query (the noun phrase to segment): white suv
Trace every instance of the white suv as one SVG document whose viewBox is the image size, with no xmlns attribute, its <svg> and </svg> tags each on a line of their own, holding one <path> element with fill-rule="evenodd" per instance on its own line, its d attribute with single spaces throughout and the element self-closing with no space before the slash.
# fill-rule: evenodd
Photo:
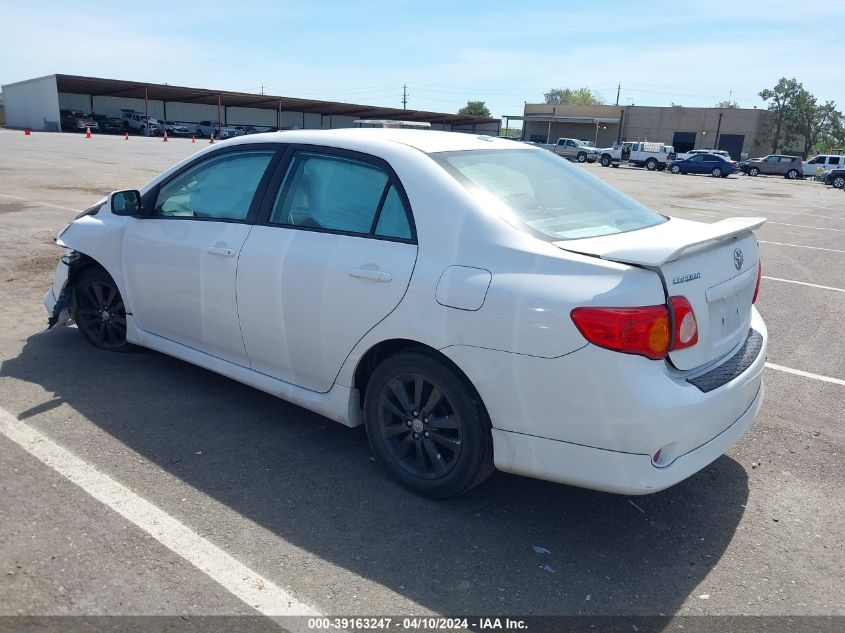
<svg viewBox="0 0 845 633">
<path fill-rule="evenodd" d="M 818 155 L 803 163 L 803 176 L 808 177 L 814 177 L 824 171 L 841 168 L 845 165 L 845 156 L 839 155 Z"/>
</svg>

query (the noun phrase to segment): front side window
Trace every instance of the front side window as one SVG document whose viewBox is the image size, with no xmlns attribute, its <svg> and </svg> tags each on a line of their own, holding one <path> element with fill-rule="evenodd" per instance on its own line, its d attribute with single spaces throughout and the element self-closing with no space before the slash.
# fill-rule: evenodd
<svg viewBox="0 0 845 633">
<path fill-rule="evenodd" d="M 688 159 L 691 162 L 699 162 L 703 160 L 705 155 L 701 154 L 696 154 Z"/>
<path fill-rule="evenodd" d="M 274 151 L 259 150 L 227 153 L 201 162 L 162 186 L 157 196 L 153 215 L 160 217 L 181 217 L 232 220 L 246 220 L 258 186 L 274 155 Z"/>
<path fill-rule="evenodd" d="M 433 153 L 430 157 L 478 198 L 485 207 L 494 210 L 506 221 L 519 228 L 526 228 L 537 236 L 552 241 L 594 237 L 642 229 L 665 222 L 666 218 L 649 209 L 553 153 L 540 150 L 476 150 Z"/>
<path fill-rule="evenodd" d="M 388 182 L 388 173 L 372 165 L 338 156 L 324 155 L 307 152 L 298 152 L 294 156 L 288 169 L 270 217 L 271 223 L 363 234 L 370 233 Z"/>
</svg>

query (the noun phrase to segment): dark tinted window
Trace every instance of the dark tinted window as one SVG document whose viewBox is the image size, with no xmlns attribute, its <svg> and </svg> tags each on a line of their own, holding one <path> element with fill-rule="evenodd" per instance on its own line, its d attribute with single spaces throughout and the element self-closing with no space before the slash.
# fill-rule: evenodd
<svg viewBox="0 0 845 633">
<path fill-rule="evenodd" d="M 829 159 L 829 164 L 832 165 L 839 165 L 840 163 L 841 157 L 837 156 L 831 156 Z"/>
</svg>

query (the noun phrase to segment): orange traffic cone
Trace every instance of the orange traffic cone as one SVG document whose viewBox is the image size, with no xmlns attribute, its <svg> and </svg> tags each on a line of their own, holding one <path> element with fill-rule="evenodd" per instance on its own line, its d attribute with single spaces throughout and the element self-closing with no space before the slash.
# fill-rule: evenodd
<svg viewBox="0 0 845 633">
<path fill-rule="evenodd" d="M 125 129 L 125 135 L 124 140 L 127 141 L 129 140 L 128 130 L 127 132 Z"/>
<path fill-rule="evenodd" d="M 195 135 L 192 135 L 192 143 L 196 143 L 196 140 Z"/>
<path fill-rule="evenodd" d="M 163 138 L 163 142 L 168 142 L 168 138 L 167 133 L 165 128 Z"/>
<path fill-rule="evenodd" d="M 28 136 L 31 135 L 30 129 L 26 128 L 24 133 Z"/>
<path fill-rule="evenodd" d="M 91 139 L 92 137 L 91 130 L 90 132 L 90 127 L 86 127 L 86 131 L 85 136 L 86 139 Z"/>
</svg>

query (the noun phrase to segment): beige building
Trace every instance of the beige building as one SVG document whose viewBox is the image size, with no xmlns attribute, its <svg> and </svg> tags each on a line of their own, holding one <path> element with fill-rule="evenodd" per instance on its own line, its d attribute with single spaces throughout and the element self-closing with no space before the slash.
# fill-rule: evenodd
<svg viewBox="0 0 845 633">
<path fill-rule="evenodd" d="M 767 154 L 771 148 L 766 133 L 768 111 L 759 109 L 628 106 L 589 106 L 526 104 L 523 117 L 523 141 L 552 142 L 561 137 L 575 138 L 594 142 L 599 147 L 609 147 L 621 140 L 662 142 L 674 146 L 678 153 L 700 148 L 714 148 L 725 149 L 736 159 Z"/>
</svg>

